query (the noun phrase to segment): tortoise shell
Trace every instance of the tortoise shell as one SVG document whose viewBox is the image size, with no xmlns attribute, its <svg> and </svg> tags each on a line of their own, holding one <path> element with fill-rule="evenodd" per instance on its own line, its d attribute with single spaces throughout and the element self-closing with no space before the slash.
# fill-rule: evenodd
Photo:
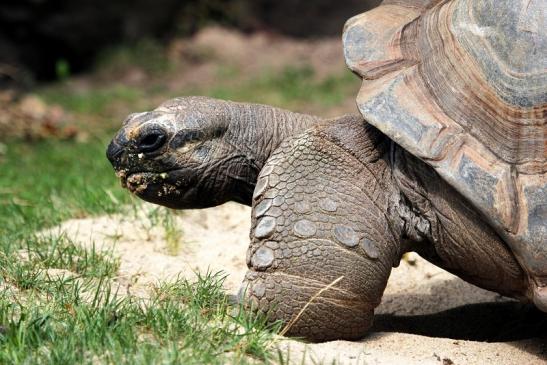
<svg viewBox="0 0 547 365">
<path fill-rule="evenodd" d="M 512 250 L 519 261 L 547 298 L 547 71 L 547 29 L 545 0 L 387 0 L 375 9 L 351 18 L 345 25 L 343 37 L 346 64 L 364 80 L 356 101 L 364 118 L 405 149 L 431 166 L 485 216 Z"/>
</svg>

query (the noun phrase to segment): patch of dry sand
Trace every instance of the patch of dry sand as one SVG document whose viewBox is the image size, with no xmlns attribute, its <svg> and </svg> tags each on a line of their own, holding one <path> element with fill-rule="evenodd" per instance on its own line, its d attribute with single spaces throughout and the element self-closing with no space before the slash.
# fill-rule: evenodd
<svg viewBox="0 0 547 365">
<path fill-rule="evenodd" d="M 376 311 L 375 325 L 369 335 L 360 342 L 338 341 L 316 344 L 308 344 L 284 338 L 278 346 L 290 355 L 291 362 L 300 363 L 304 357 L 307 363 L 330 363 L 334 360 L 341 364 L 547 364 L 547 320 L 543 314 L 490 292 L 472 286 L 416 256 L 412 256 L 392 272 L 382 303 Z M 179 275 L 192 278 L 195 271 L 222 270 L 229 274 L 224 286 L 229 292 L 236 293 L 246 270 L 245 259 L 250 223 L 250 211 L 248 207 L 231 203 L 212 209 L 186 211 L 176 216 L 176 223 L 183 233 L 178 253 L 170 255 L 164 239 L 165 233 L 161 225 L 153 225 L 147 217 L 148 206 L 137 216 L 117 215 L 67 221 L 57 228 L 82 245 L 89 246 L 94 242 L 96 247 L 111 248 L 120 258 L 121 264 L 117 280 L 120 286 L 133 294 L 145 296 L 151 285 L 160 280 L 170 280 Z"/>
</svg>

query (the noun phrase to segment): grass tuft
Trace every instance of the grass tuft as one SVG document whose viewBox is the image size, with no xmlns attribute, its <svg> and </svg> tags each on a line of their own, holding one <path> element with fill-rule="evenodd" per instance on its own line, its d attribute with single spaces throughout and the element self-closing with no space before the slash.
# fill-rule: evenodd
<svg viewBox="0 0 547 365">
<path fill-rule="evenodd" d="M 184 234 L 182 230 L 176 224 L 176 218 L 177 212 L 174 210 L 159 206 L 150 210 L 147 214 L 147 220 L 151 227 L 158 226 L 162 227 L 164 234 L 164 240 L 168 254 L 173 255 L 177 255 L 179 252 L 180 246 L 182 242 Z M 182 212 L 177 214 L 183 214 Z"/>
</svg>

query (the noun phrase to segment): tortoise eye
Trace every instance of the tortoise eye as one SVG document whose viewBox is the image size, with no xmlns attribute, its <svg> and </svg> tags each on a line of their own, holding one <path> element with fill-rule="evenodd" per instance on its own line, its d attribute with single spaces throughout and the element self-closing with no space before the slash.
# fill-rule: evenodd
<svg viewBox="0 0 547 365">
<path fill-rule="evenodd" d="M 148 131 L 141 136 L 137 143 L 137 151 L 146 153 L 147 152 L 152 152 L 157 150 L 164 145 L 167 138 L 165 131 L 157 129 L 153 129 Z"/>
</svg>

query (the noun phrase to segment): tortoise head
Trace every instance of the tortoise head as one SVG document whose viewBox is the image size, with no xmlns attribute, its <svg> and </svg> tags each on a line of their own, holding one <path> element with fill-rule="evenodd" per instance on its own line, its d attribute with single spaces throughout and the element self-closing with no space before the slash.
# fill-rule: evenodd
<svg viewBox="0 0 547 365">
<path fill-rule="evenodd" d="M 252 172 L 246 155 L 240 153 L 234 136 L 239 133 L 234 126 L 230 126 L 232 103 L 203 97 L 186 97 L 169 100 L 153 111 L 133 114 L 128 116 L 108 147 L 107 156 L 114 168 L 123 186 L 142 199 L 154 203 L 177 209 L 200 208 L 218 205 L 230 200 L 240 201 L 246 203 L 247 196 L 251 196 L 258 171 Z M 241 182 L 243 180 L 250 181 L 250 185 Z"/>
</svg>

